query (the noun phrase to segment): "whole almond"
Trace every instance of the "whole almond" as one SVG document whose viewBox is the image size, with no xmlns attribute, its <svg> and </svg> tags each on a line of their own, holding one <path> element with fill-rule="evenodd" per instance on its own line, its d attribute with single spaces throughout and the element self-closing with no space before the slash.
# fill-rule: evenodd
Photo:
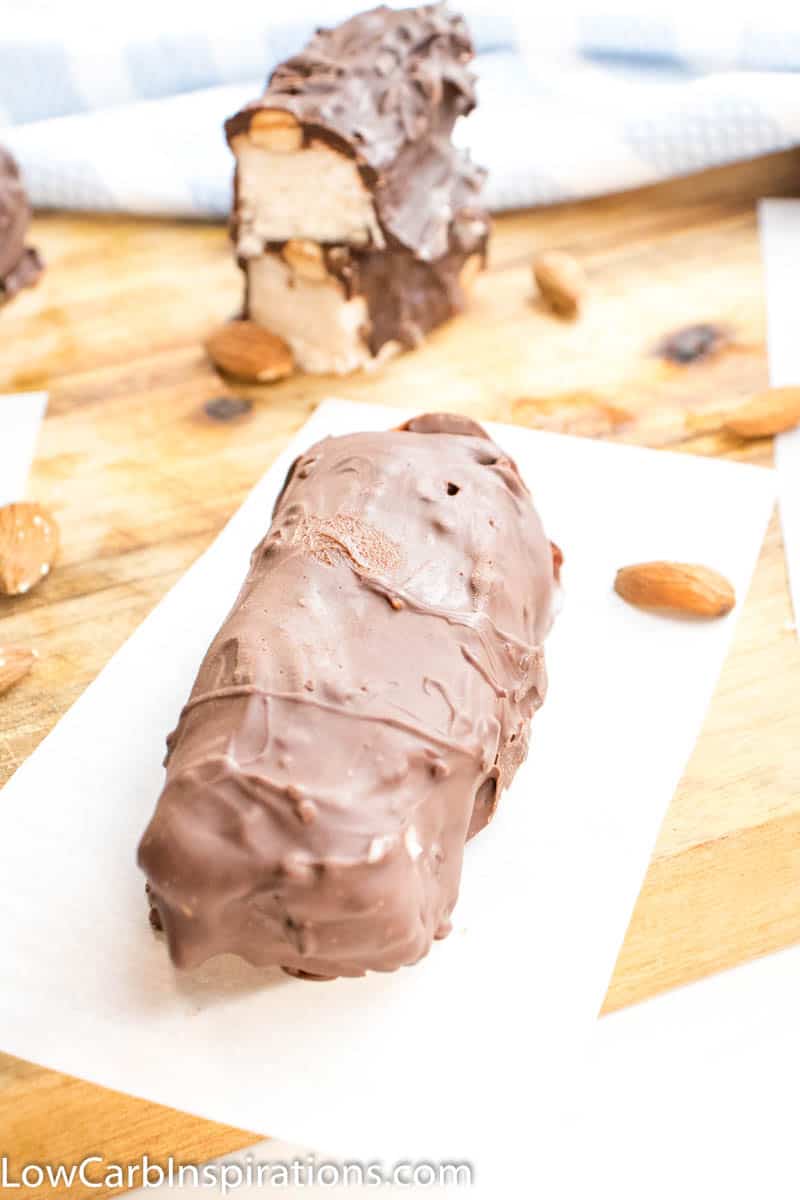
<svg viewBox="0 0 800 1200">
<path fill-rule="evenodd" d="M 303 130 L 296 118 L 290 113 L 277 109 L 260 109 L 253 112 L 248 132 L 251 142 L 260 147 L 277 153 L 291 153 L 301 149 L 303 141 Z"/>
<path fill-rule="evenodd" d="M 615 581 L 615 591 L 626 601 L 634 606 L 712 617 L 723 616 L 734 607 L 736 598 L 733 587 L 725 577 L 713 570 L 702 565 L 655 561 L 628 566 L 618 570 Z"/>
<path fill-rule="evenodd" d="M 549 251 L 536 256 L 533 265 L 534 279 L 544 300 L 555 313 L 567 317 L 575 317 L 581 308 L 586 292 L 586 278 L 582 266 L 573 258 L 567 254 L 559 251 Z"/>
<path fill-rule="evenodd" d="M 37 656 L 34 651 L 25 647 L 13 646 L 0 646 L 0 694 L 5 692 L 31 671 Z"/>
<path fill-rule="evenodd" d="M 54 517 L 42 506 L 29 502 L 18 502 L 0 508 L 0 593 L 8 595 L 20 595 L 26 593 L 48 575 L 55 559 L 59 544 L 59 529 Z"/>
<path fill-rule="evenodd" d="M 251 382 L 272 382 L 290 376 L 295 366 L 290 348 L 281 338 L 247 319 L 230 322 L 212 333 L 206 343 L 206 349 L 212 361 L 220 370 L 241 380 Z"/>
<path fill-rule="evenodd" d="M 744 438 L 756 438 L 772 436 L 796 427 L 800 422 L 800 386 L 772 388 L 756 394 L 742 404 L 724 412 L 722 424 L 725 429 Z"/>
</svg>

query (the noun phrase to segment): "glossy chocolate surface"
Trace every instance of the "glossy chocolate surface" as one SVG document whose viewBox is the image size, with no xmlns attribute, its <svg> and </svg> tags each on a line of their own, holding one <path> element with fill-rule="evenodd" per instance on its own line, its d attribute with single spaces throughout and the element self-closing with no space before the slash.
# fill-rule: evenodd
<svg viewBox="0 0 800 1200">
<path fill-rule="evenodd" d="M 418 257 L 429 262 L 448 252 L 450 223 L 460 209 L 476 206 L 486 174 L 449 142 L 455 121 L 475 106 L 473 78 L 468 66 L 475 52 L 464 20 L 439 4 L 410 9 L 377 8 L 360 14 L 334 28 L 320 30 L 301 52 L 277 67 L 263 96 L 225 123 L 229 141 L 248 129 L 255 113 L 267 109 L 289 112 L 301 124 L 306 145 L 320 140 L 357 161 L 365 186 L 372 193 L 376 214 L 388 244 L 408 248 Z"/>
<path fill-rule="evenodd" d="M 166 785 L 138 856 L 175 964 L 189 967 L 223 951 L 312 978 L 391 970 L 416 961 L 447 931 L 459 888 L 465 842 L 486 824 L 527 752 L 530 718 L 545 698 L 546 678 L 542 646 L 554 615 L 558 562 L 515 465 L 475 422 L 461 416 L 426 414 L 398 430 L 325 439 L 295 461 L 280 495 L 269 531 L 252 556 L 250 571 L 234 607 L 208 652 L 169 745 Z"/>
</svg>

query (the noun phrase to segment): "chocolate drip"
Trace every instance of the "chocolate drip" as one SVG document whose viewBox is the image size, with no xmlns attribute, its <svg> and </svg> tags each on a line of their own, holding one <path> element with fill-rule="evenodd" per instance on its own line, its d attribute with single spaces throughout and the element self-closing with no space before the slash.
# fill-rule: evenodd
<svg viewBox="0 0 800 1200">
<path fill-rule="evenodd" d="M 467 262 L 474 257 L 477 268 L 485 265 L 489 230 L 488 221 L 483 214 L 471 213 L 461 242 L 453 238 L 446 254 L 434 262 L 423 262 L 409 252 L 401 250 L 387 251 L 353 250 L 342 246 L 325 250 L 325 264 L 332 277 L 339 280 L 348 299 L 363 295 L 369 316 L 368 328 L 363 332 L 371 353 L 376 356 L 385 344 L 395 341 L 408 350 L 418 345 L 426 333 L 465 308 L 468 302 L 462 275 Z"/>
</svg>

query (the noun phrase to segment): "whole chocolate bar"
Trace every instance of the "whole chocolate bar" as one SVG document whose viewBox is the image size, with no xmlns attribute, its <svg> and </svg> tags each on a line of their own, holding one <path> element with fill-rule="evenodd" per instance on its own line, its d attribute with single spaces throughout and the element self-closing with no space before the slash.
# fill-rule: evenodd
<svg viewBox="0 0 800 1200">
<path fill-rule="evenodd" d="M 209 650 L 168 747 L 166 784 L 139 850 L 157 925 L 164 928 L 174 963 L 189 967 L 223 951 L 308 978 L 352 976 L 414 963 L 448 932 L 459 886 L 465 842 L 488 822 L 527 751 L 530 718 L 544 700 L 546 681 L 542 645 L 553 619 L 560 556 L 548 541 L 516 466 L 476 423 L 463 417 L 426 414 L 398 430 L 325 439 L 294 462 L 276 504 L 271 528 L 254 553 L 242 593 Z"/>
<path fill-rule="evenodd" d="M 16 163 L 10 154 L 0 146 L 0 302 L 11 297 L 22 288 L 36 282 L 43 269 L 37 250 L 25 246 L 25 237 L 30 223 L 31 213 L 27 195 Z"/>
<path fill-rule="evenodd" d="M 226 134 L 237 159 L 234 234 L 240 257 L 257 256 L 268 243 L 296 238 L 358 246 L 401 245 L 426 261 L 441 257 L 448 249 L 448 227 L 453 215 L 450 175 L 471 173 L 476 194 L 484 177 L 450 147 L 449 138 L 456 119 L 474 106 L 473 78 L 467 66 L 474 52 L 464 21 L 438 4 L 415 9 L 395 10 L 382 7 L 360 14 L 334 29 L 319 31 L 302 52 L 276 68 L 262 97 L 226 122 Z"/>
</svg>

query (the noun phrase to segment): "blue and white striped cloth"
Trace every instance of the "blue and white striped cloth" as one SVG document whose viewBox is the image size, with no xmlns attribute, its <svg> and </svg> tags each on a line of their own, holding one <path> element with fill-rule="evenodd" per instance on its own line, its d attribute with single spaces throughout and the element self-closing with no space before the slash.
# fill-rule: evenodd
<svg viewBox="0 0 800 1200">
<path fill-rule="evenodd" d="M 457 137 L 490 172 L 486 199 L 496 209 L 548 203 L 621 189 L 800 144 L 800 9 L 771 15 L 753 5 L 746 20 L 737 17 L 734 3 L 721 20 L 716 5 L 701 6 L 694 1 L 570 0 L 540 8 L 529 1 L 452 0 L 469 18 L 478 49 L 479 109 L 457 130 Z M 229 211 L 232 160 L 220 130 L 224 119 L 260 92 L 270 67 L 300 47 L 316 24 L 332 23 L 358 9 L 357 0 L 293 0 L 290 14 L 274 14 L 275 0 L 198 3 L 141 0 L 133 11 L 109 5 L 108 26 L 81 17 L 81 3 L 64 5 L 54 0 L 31 0 L 4 13 L 0 44 L 0 138 L 21 162 L 35 206 L 218 218 Z"/>
</svg>

